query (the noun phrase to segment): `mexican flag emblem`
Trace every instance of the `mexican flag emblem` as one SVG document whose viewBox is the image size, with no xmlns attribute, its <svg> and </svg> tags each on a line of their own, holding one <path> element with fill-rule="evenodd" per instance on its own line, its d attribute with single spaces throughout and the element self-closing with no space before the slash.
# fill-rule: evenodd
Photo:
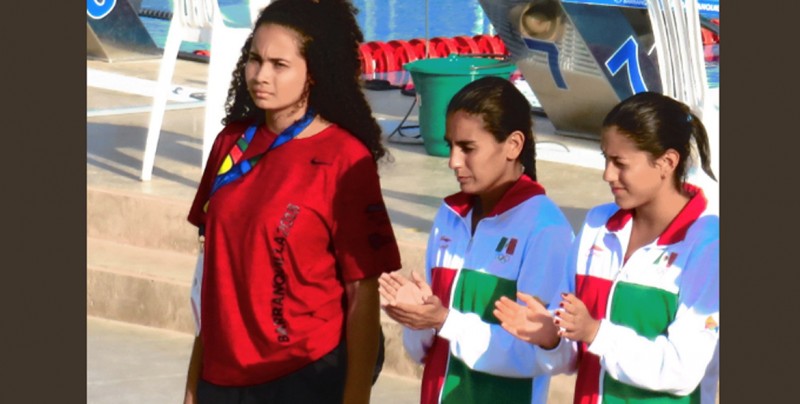
<svg viewBox="0 0 800 404">
<path fill-rule="evenodd" d="M 677 256 L 677 253 L 664 251 L 653 263 L 655 265 L 663 265 L 668 268 L 672 265 L 675 260 Z"/>
</svg>

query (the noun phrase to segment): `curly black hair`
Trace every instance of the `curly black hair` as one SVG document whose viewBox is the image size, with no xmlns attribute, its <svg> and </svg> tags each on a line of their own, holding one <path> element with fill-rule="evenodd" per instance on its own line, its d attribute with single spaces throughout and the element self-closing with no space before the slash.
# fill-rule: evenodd
<svg viewBox="0 0 800 404">
<path fill-rule="evenodd" d="M 256 21 L 253 31 L 263 24 L 276 24 L 295 31 L 301 40 L 301 55 L 305 58 L 311 80 L 308 104 L 316 110 L 323 119 L 336 124 L 351 133 L 368 148 L 376 161 L 387 153 L 381 141 L 382 129 L 374 118 L 361 86 L 361 66 L 359 48 L 364 39 L 355 17 L 358 11 L 348 0 L 275 0 L 263 10 Z M 249 94 L 245 77 L 245 67 L 253 38 L 252 32 L 241 49 L 241 54 L 234 71 L 225 107 L 226 116 L 222 121 L 223 125 L 239 121 L 262 122 L 265 113 L 255 105 Z"/>
</svg>

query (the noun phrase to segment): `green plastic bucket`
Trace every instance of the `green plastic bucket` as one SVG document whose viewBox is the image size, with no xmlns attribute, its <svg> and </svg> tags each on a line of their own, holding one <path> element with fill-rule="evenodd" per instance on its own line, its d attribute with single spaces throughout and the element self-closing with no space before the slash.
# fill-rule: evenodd
<svg viewBox="0 0 800 404">
<path fill-rule="evenodd" d="M 418 96 L 420 133 L 427 153 L 434 156 L 449 156 L 449 148 L 444 140 L 445 128 L 445 114 L 448 103 L 457 92 L 469 83 L 485 76 L 496 76 L 508 79 L 516 68 L 514 64 L 488 58 L 462 57 L 454 54 L 446 58 L 423 59 L 408 63 L 403 66 L 411 75 Z"/>
</svg>

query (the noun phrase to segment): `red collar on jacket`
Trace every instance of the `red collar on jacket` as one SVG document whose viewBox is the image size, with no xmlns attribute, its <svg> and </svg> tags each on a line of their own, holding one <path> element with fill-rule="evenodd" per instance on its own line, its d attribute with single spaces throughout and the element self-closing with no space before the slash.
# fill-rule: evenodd
<svg viewBox="0 0 800 404">
<path fill-rule="evenodd" d="M 694 223 L 705 210 L 707 206 L 707 200 L 701 188 L 685 182 L 684 190 L 688 192 L 691 197 L 689 201 L 662 233 L 657 240 L 657 245 L 668 245 L 676 243 L 683 240 L 691 224 Z M 608 219 L 606 226 L 607 230 L 613 232 L 621 230 L 632 217 L 632 210 L 626 210 L 620 209 Z"/>
<path fill-rule="evenodd" d="M 534 196 L 545 194 L 545 189 L 540 184 L 524 174 L 503 194 L 500 200 L 486 217 L 496 216 L 518 205 L 524 201 Z M 444 202 L 454 210 L 459 216 L 465 217 L 474 205 L 475 195 L 458 192 L 458 193 L 445 197 Z"/>
</svg>

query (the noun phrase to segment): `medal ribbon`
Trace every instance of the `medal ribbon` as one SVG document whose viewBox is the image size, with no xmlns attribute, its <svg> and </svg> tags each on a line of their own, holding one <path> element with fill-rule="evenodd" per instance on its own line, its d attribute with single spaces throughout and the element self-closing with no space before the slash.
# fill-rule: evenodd
<svg viewBox="0 0 800 404">
<path fill-rule="evenodd" d="M 267 152 L 280 146 L 293 139 L 301 132 L 310 125 L 316 115 L 312 108 L 308 108 L 304 116 L 299 119 L 280 133 L 265 152 L 257 155 L 245 160 L 240 160 L 252 140 L 257 129 L 256 125 L 249 126 L 233 146 L 220 167 L 209 195 L 209 201 L 206 201 L 203 210 L 207 211 L 211 195 L 212 195 L 220 188 L 240 178 L 250 172 L 255 165 Z"/>
</svg>

